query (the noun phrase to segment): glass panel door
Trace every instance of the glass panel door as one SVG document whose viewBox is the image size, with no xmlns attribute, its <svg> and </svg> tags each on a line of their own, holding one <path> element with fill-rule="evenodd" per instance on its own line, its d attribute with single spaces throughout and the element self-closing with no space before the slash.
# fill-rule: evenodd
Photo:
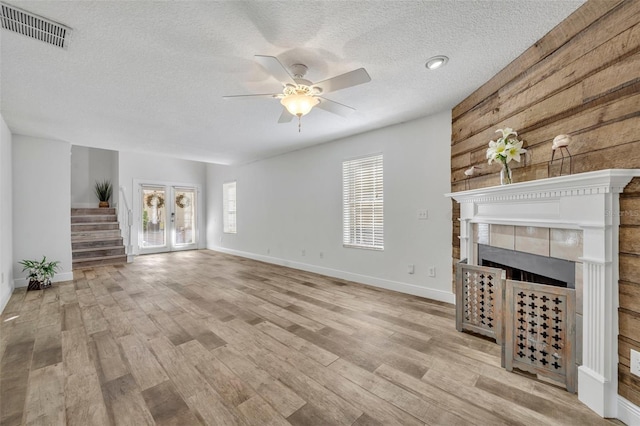
<svg viewBox="0 0 640 426">
<path fill-rule="evenodd" d="M 165 187 L 148 186 L 142 185 L 142 240 L 140 245 L 142 250 L 146 252 L 163 251 L 167 250 L 166 225 L 166 207 L 167 192 Z"/>
<path fill-rule="evenodd" d="M 193 188 L 172 187 L 174 203 L 174 210 L 171 214 L 172 234 L 172 250 L 191 249 L 196 248 L 196 190 Z"/>
<path fill-rule="evenodd" d="M 140 184 L 141 206 L 139 241 L 140 253 L 144 254 L 192 249 L 197 249 L 198 224 L 197 217 L 197 188 L 191 187 L 145 184 Z"/>
</svg>

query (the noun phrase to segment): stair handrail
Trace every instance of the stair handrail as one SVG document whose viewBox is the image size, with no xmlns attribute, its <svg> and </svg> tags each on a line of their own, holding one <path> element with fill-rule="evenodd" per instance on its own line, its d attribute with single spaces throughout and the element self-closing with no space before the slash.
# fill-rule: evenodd
<svg viewBox="0 0 640 426">
<path fill-rule="evenodd" d="M 131 240 L 133 221 L 133 213 L 128 204 L 125 191 L 127 190 L 124 186 L 120 186 L 119 188 L 122 200 L 124 204 L 126 211 L 126 223 L 127 229 L 126 242 L 126 251 L 127 255 L 132 255 L 132 249 Z"/>
</svg>

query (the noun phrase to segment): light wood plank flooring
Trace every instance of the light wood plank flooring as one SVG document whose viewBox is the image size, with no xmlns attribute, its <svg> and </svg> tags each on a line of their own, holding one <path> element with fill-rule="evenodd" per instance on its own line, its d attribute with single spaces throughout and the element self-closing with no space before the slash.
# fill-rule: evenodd
<svg viewBox="0 0 640 426">
<path fill-rule="evenodd" d="M 500 368 L 500 349 L 495 343 L 454 330 L 454 306 L 437 302 L 204 250 L 137 257 L 135 263 L 75 271 L 73 282 L 60 283 L 45 291 L 15 291 L 1 317 L 0 424 L 5 425 L 33 424 L 46 425 L 288 425 L 500 425 L 588 425 L 611 424 L 592 413 L 572 395 L 559 388 Z"/>
</svg>

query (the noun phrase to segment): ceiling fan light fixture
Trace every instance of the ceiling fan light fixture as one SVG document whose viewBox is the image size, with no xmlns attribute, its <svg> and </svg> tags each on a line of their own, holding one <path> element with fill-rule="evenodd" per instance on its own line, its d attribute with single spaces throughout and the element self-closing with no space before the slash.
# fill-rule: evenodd
<svg viewBox="0 0 640 426">
<path fill-rule="evenodd" d="M 447 56 L 441 55 L 437 55 L 439 56 L 435 56 L 428 59 L 425 65 L 427 69 L 431 70 L 435 70 L 444 66 L 448 62 L 449 58 Z"/>
<path fill-rule="evenodd" d="M 288 95 L 281 99 L 281 103 L 292 115 L 300 117 L 310 112 L 313 107 L 319 103 L 319 99 L 313 96 L 308 95 L 304 94 L 292 94 Z"/>
</svg>

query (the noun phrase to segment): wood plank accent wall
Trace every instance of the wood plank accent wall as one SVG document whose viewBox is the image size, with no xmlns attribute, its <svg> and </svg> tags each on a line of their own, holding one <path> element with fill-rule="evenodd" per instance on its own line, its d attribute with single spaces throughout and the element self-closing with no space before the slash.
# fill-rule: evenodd
<svg viewBox="0 0 640 426">
<path fill-rule="evenodd" d="M 452 110 L 451 191 L 457 191 L 499 185 L 499 165 L 488 166 L 485 157 L 488 141 L 496 138 L 496 128 L 513 127 L 525 142 L 530 154 L 526 166 L 512 163 L 515 183 L 558 175 L 559 161 L 550 166 L 552 139 L 559 134 L 571 134 L 573 139 L 570 149 L 573 156 L 573 173 L 613 168 L 640 168 L 640 0 L 590 0 Z M 640 378 L 630 375 L 629 362 L 630 348 L 640 351 L 640 179 L 635 179 L 625 190 L 621 197 L 620 263 L 619 356 L 619 394 L 640 406 Z M 459 206 L 453 201 L 453 263 L 460 258 L 459 243 Z M 464 170 L 473 165 L 482 166 L 472 178 L 465 182 Z"/>
</svg>

